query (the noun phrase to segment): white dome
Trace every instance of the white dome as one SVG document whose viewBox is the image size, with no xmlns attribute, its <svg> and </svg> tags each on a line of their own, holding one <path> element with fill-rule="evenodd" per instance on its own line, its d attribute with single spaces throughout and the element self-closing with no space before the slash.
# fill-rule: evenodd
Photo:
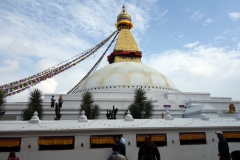
<svg viewBox="0 0 240 160">
<path fill-rule="evenodd" d="M 120 62 L 116 63 L 110 64 L 100 69 L 95 72 L 82 82 L 78 88 L 75 92 L 83 91 L 84 90 L 93 88 L 117 86 L 136 86 L 155 87 L 172 90 L 177 90 L 177 89 L 173 83 L 165 76 L 160 73 L 154 69 L 140 63 L 132 62 Z"/>
</svg>

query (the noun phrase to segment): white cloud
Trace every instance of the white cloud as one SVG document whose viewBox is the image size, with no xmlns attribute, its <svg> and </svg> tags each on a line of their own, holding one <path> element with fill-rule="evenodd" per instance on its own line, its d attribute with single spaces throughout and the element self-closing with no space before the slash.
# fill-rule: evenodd
<svg viewBox="0 0 240 160">
<path fill-rule="evenodd" d="M 205 14 L 200 11 L 197 11 L 193 13 L 189 18 L 195 21 L 197 21 L 203 18 Z"/>
<path fill-rule="evenodd" d="M 13 60 L 8 59 L 4 60 L 3 65 L 5 66 L 0 66 L 0 75 L 8 74 L 10 72 L 14 72 L 18 70 L 19 68 L 19 62 L 17 60 Z M 1 76 L 1 79 L 5 77 L 3 76 Z"/>
<path fill-rule="evenodd" d="M 10 56 L 27 56 L 45 58 L 58 58 L 58 61 L 64 60 L 72 55 L 78 54 L 75 52 L 84 51 L 94 45 L 87 41 L 89 38 L 94 39 L 98 42 L 112 33 L 115 29 L 114 25 L 116 22 L 116 18 L 120 11 L 123 3 L 117 1 L 110 3 L 106 1 L 88 1 L 80 3 L 81 2 L 67 2 L 63 5 L 59 2 L 53 2 L 43 3 L 38 0 L 32 0 L 31 3 L 14 1 L 2 5 L 0 19 L 0 35 L 1 33 L 0 42 L 5 42 L 0 44 L 0 54 L 10 54 Z M 144 33 L 148 27 L 151 12 L 150 8 L 155 1 L 150 0 L 143 4 L 138 1 L 126 4 L 128 13 L 131 14 L 134 25 L 134 29 L 133 34 L 136 35 Z"/>
<path fill-rule="evenodd" d="M 239 42 L 237 46 L 238 48 L 239 50 L 240 48 L 240 44 Z"/>
<path fill-rule="evenodd" d="M 19 94 L 8 97 L 6 98 L 7 102 L 27 102 L 28 100 L 29 95 L 30 91 L 36 88 L 40 89 L 43 93 L 54 93 L 58 83 L 56 81 L 53 77 L 52 79 L 49 79 L 40 83 L 35 86 L 30 88 L 23 92 L 19 93 Z"/>
<path fill-rule="evenodd" d="M 240 12 L 233 12 L 229 13 L 230 18 L 231 18 L 235 21 L 239 19 L 240 19 Z"/>
<path fill-rule="evenodd" d="M 193 43 L 188 43 L 183 46 L 185 48 L 191 48 L 197 45 L 198 43 L 199 45 L 199 41 L 197 41 Z"/>
<path fill-rule="evenodd" d="M 188 7 L 189 8 L 187 8 L 182 11 L 187 12 L 188 12 L 192 9 Z"/>
<path fill-rule="evenodd" d="M 55 65 L 80 53 L 94 46 L 112 33 L 116 29 L 114 25 L 116 21 L 117 16 L 120 12 L 122 4 L 125 4 L 128 12 L 131 15 L 134 26 L 133 34 L 138 44 L 141 36 L 148 29 L 148 25 L 151 18 L 150 15 L 157 2 L 156 0 L 136 1 L 127 2 L 121 1 L 114 1 L 110 3 L 104 0 L 100 1 L 85 1 L 81 2 L 75 1 L 69 1 L 63 2 L 59 1 L 43 2 L 39 0 L 31 0 L 31 4 L 29 1 L 10 1 L 6 3 L 1 3 L 0 10 L 1 10 L 0 19 L 0 63 L 4 63 L 0 69 L 0 85 L 4 84 L 30 76 Z M 76 66 L 54 77 L 53 80 L 47 80 L 35 86 L 46 92 L 58 92 L 65 93 L 70 90 L 73 86 L 79 82 L 103 53 L 107 46 L 105 46 L 94 55 L 90 57 Z M 13 96 L 7 101 L 24 101 L 28 96 L 28 91 Z M 106 54 L 99 68 L 107 64 L 106 57 L 109 54 Z M 167 15 L 167 11 L 164 11 L 161 16 Z M 11 60 L 4 60 L 6 56 Z M 113 50 L 113 45 L 109 50 Z"/>
<path fill-rule="evenodd" d="M 223 33 L 225 34 L 229 32 L 229 29 L 226 29 Z"/>
<path fill-rule="evenodd" d="M 162 18 L 168 13 L 168 9 L 164 10 L 163 12 L 159 12 L 157 16 L 153 19 L 158 20 L 164 19 Z"/>
<path fill-rule="evenodd" d="M 208 20 L 205 20 L 203 25 L 206 26 L 212 23 L 214 21 L 210 18 L 206 19 Z"/>
<path fill-rule="evenodd" d="M 181 35 L 177 38 L 181 38 L 185 36 L 184 35 Z"/>
<path fill-rule="evenodd" d="M 52 59 L 42 59 L 38 61 L 36 65 L 37 66 L 35 66 L 37 71 L 40 72 L 47 69 L 52 67 L 60 63 Z"/>
<path fill-rule="evenodd" d="M 232 41 L 238 41 L 239 38 L 238 37 L 234 37 L 233 36 Z"/>
<path fill-rule="evenodd" d="M 239 58 L 240 54 L 239 50 L 228 50 L 224 48 L 207 46 L 198 46 L 191 49 L 187 51 L 179 50 L 168 50 L 163 53 L 159 54 L 155 54 L 148 57 L 144 57 L 143 63 L 156 69 L 172 80 L 172 81 L 180 91 L 187 92 L 205 92 L 210 93 L 214 97 L 218 96 L 225 97 L 229 97 L 229 95 L 234 95 L 232 98 L 236 100 L 240 100 L 239 94 L 240 82 L 239 84 L 240 75 L 239 68 L 240 60 Z"/>
<path fill-rule="evenodd" d="M 224 40 L 226 38 L 222 36 L 218 36 L 214 38 L 214 41 Z"/>
<path fill-rule="evenodd" d="M 41 88 L 42 91 L 46 93 L 54 93 L 58 83 L 56 81 L 54 78 L 50 78 L 52 79 L 49 79 L 45 81 L 44 81 L 36 86 L 36 87 Z"/>
</svg>

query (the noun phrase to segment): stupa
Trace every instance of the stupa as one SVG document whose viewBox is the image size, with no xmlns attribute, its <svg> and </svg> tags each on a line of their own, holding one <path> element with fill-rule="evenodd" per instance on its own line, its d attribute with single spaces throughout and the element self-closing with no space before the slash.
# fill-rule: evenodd
<svg viewBox="0 0 240 160">
<path fill-rule="evenodd" d="M 35 159 L 39 157 L 42 159 L 73 159 L 77 157 L 88 160 L 97 159 L 106 159 L 112 153 L 113 135 L 120 135 L 124 137 L 126 144 L 126 155 L 128 159 L 138 159 L 139 146 L 144 143 L 144 138 L 146 134 L 150 134 L 152 142 L 156 144 L 161 154 L 161 159 L 180 159 L 189 160 L 216 159 L 218 154 L 217 147 L 218 140 L 215 132 L 220 130 L 229 143 L 230 151 L 238 150 L 240 139 L 240 116 L 238 111 L 240 108 L 240 101 L 233 101 L 228 97 L 211 97 L 209 93 L 192 93 L 179 91 L 175 86 L 168 78 L 157 71 L 141 63 L 142 54 L 137 45 L 130 31 L 133 26 L 131 21 L 131 17 L 127 12 L 125 6 L 118 17 L 116 27 L 121 30 L 113 52 L 107 57 L 110 64 L 95 72 L 81 83 L 77 89 L 73 94 L 62 94 L 64 102 L 61 111 L 62 116 L 60 120 L 54 120 L 55 114 L 53 108 L 50 108 L 50 99 L 52 95 L 58 98 L 59 94 L 44 94 L 44 119 L 40 121 L 36 111 L 30 121 L 13 121 L 12 118 L 18 116 L 28 103 L 6 103 L 6 114 L 2 117 L 0 125 L 0 159 L 4 159 L 8 156 L 9 152 L 14 150 L 21 159 Z M 123 113 L 133 101 L 134 95 L 134 90 L 140 87 L 146 91 L 148 99 L 151 100 L 154 106 L 153 119 L 134 119 L 130 112 L 123 118 Z M 101 107 L 101 112 L 100 119 L 87 119 L 84 110 L 79 118 L 79 111 L 81 100 L 81 94 L 87 91 L 91 91 L 94 96 L 94 102 Z M 111 108 L 113 105 L 120 110 L 117 119 L 106 120 L 106 110 Z"/>
<path fill-rule="evenodd" d="M 185 108 L 202 105 L 209 105 L 212 107 L 204 107 L 206 114 L 214 112 L 217 115 L 218 110 L 228 110 L 228 105 L 232 102 L 231 98 L 210 97 L 210 93 L 192 93 L 179 91 L 171 80 L 156 70 L 141 63 L 141 59 L 144 54 L 140 50 L 131 32 L 133 25 L 131 16 L 128 13 L 125 6 L 123 6 L 120 13 L 117 17 L 117 23 L 115 24 L 116 28 L 120 30 L 114 49 L 107 58 L 109 64 L 106 66 L 96 71 L 83 81 L 73 93 L 69 95 L 63 95 L 66 102 L 64 105 L 69 108 L 77 110 L 79 107 L 82 93 L 89 91 L 93 93 L 95 103 L 101 106 L 101 114 L 100 118 L 106 118 L 105 114 L 107 109 L 111 109 L 113 105 L 119 109 L 118 116 L 122 118 L 124 112 L 133 101 L 134 97 L 134 92 L 137 88 L 141 88 L 145 90 L 147 94 L 148 100 L 152 101 L 154 108 L 154 112 L 153 117 L 158 117 L 167 110 L 171 110 L 172 116 L 177 117 L 184 117 Z M 51 94 L 45 94 L 45 102 L 50 102 Z M 240 109 L 240 103 L 235 101 L 235 106 Z M 69 114 L 73 114 L 73 110 Z"/>
<path fill-rule="evenodd" d="M 112 53 L 108 57 L 109 65 L 106 66 L 95 72 L 85 80 L 81 84 L 78 88 L 74 93 L 77 94 L 86 91 L 94 89 L 95 90 L 102 90 L 107 89 L 115 90 L 124 89 L 128 88 L 128 90 L 133 90 L 138 87 L 160 89 L 173 91 L 177 92 L 178 91 L 174 84 L 165 76 L 154 69 L 142 64 L 141 61 L 142 53 L 139 49 L 130 30 L 133 26 L 131 20 L 131 16 L 127 12 L 124 5 L 121 12 L 118 16 L 116 26 L 120 31 L 115 47 Z"/>
<path fill-rule="evenodd" d="M 101 107 L 100 119 L 106 119 L 107 109 L 111 109 L 114 105 L 118 110 L 117 118 L 122 118 L 123 114 L 134 99 L 134 92 L 137 88 L 141 88 L 146 91 L 148 99 L 152 102 L 154 109 L 153 118 L 161 117 L 162 114 L 169 110 L 173 118 L 188 117 L 199 117 L 203 113 L 208 116 L 221 117 L 231 117 L 235 114 L 230 114 L 229 109 L 229 104 L 234 104 L 237 111 L 240 110 L 240 101 L 234 101 L 229 97 L 211 97 L 210 93 L 188 92 L 179 91 L 171 80 L 156 70 L 141 63 L 141 59 L 144 54 L 140 50 L 131 32 L 133 25 L 131 16 L 128 13 L 124 5 L 120 13 L 117 18 L 116 28 L 120 30 L 114 49 L 107 58 L 109 64 L 93 73 L 83 81 L 80 84 L 74 92 L 70 94 L 62 94 L 64 101 L 62 111 L 62 119 L 78 119 L 79 110 L 81 102 L 82 93 L 89 91 L 93 94 L 94 102 Z M 27 103 L 7 103 L 7 111 L 4 118 L 9 119 L 15 119 L 27 105 Z M 44 106 L 45 114 L 44 119 L 52 119 L 54 112 L 50 107 L 50 102 L 53 94 L 57 99 L 60 94 L 52 93 L 44 93 Z M 197 107 L 197 110 L 193 109 L 185 112 L 186 108 Z"/>
</svg>

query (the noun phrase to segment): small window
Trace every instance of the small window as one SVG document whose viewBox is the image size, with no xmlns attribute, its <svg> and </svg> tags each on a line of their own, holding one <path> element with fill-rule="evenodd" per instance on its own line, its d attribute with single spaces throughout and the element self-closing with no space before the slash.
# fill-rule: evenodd
<svg viewBox="0 0 240 160">
<path fill-rule="evenodd" d="M 159 147 L 166 146 L 167 146 L 166 134 L 150 134 L 151 136 L 151 140 L 155 145 Z M 136 143 L 137 147 L 139 147 L 144 143 L 146 134 L 137 134 L 136 137 Z"/>
<path fill-rule="evenodd" d="M 238 131 L 239 132 L 235 131 L 226 131 L 228 132 L 223 132 L 224 138 L 229 142 L 240 142 L 240 132 Z"/>
<path fill-rule="evenodd" d="M 179 108 L 185 108 L 185 106 L 183 105 L 179 105 Z"/>
<path fill-rule="evenodd" d="M 73 150 L 74 148 L 74 136 L 60 137 L 56 136 L 58 137 L 39 137 L 38 141 L 39 149 L 40 151 L 45 150 Z"/>
<path fill-rule="evenodd" d="M 0 138 L 0 152 L 9 152 L 11 151 L 20 152 L 21 140 L 21 138 Z"/>
<path fill-rule="evenodd" d="M 112 148 L 115 143 L 113 139 L 113 136 L 115 135 L 95 135 L 97 136 L 93 135 L 95 136 L 90 136 L 90 148 Z M 121 134 L 120 136 L 122 136 Z"/>
<path fill-rule="evenodd" d="M 171 108 L 171 105 L 164 105 L 164 108 Z"/>
<path fill-rule="evenodd" d="M 205 132 L 200 132 L 194 133 L 196 132 L 193 132 L 189 133 L 179 133 L 180 143 L 182 145 L 195 145 L 202 144 L 206 144 L 206 139 Z"/>
</svg>

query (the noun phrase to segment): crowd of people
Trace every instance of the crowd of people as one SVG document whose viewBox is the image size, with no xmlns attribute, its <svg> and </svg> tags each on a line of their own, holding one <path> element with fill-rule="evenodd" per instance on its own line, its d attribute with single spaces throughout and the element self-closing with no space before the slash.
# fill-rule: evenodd
<svg viewBox="0 0 240 160">
<path fill-rule="evenodd" d="M 157 147 L 154 143 L 151 142 L 151 135 L 146 135 L 145 138 L 145 143 L 140 146 L 138 154 L 138 160 L 160 160 L 160 153 Z M 115 143 L 112 148 L 113 153 L 109 156 L 108 160 L 127 160 L 126 153 L 126 144 L 124 138 L 123 138 L 120 136 L 115 135 L 113 138 Z"/>
<path fill-rule="evenodd" d="M 138 153 L 138 160 L 160 160 L 160 153 L 156 145 L 152 142 L 151 141 L 151 135 L 146 135 L 145 137 L 145 141 L 140 147 Z M 229 150 L 228 142 L 227 141 L 224 137 L 222 132 L 220 131 L 216 132 L 214 133 L 216 133 L 219 140 L 218 145 L 218 152 L 219 160 L 240 160 L 240 150 L 237 150 L 230 153 Z M 125 140 L 120 136 L 113 136 L 114 141 L 115 143 L 113 147 L 112 148 L 113 153 L 109 156 L 108 160 L 127 160 L 126 153 Z"/>
<path fill-rule="evenodd" d="M 146 135 L 145 138 L 145 142 L 139 147 L 138 156 L 138 160 L 160 160 L 160 153 L 157 146 L 151 141 L 151 135 Z M 216 132 L 214 133 L 216 133 L 219 140 L 218 145 L 218 152 L 219 160 L 240 160 L 240 150 L 237 150 L 230 153 L 229 150 L 228 142 L 227 141 L 224 137 L 222 132 L 220 131 Z M 115 143 L 112 148 L 112 152 L 107 159 L 108 160 L 128 160 L 126 154 L 126 143 L 124 138 L 119 135 L 112 136 Z M 11 151 L 9 155 L 8 160 L 19 160 L 14 151 Z"/>
</svg>

